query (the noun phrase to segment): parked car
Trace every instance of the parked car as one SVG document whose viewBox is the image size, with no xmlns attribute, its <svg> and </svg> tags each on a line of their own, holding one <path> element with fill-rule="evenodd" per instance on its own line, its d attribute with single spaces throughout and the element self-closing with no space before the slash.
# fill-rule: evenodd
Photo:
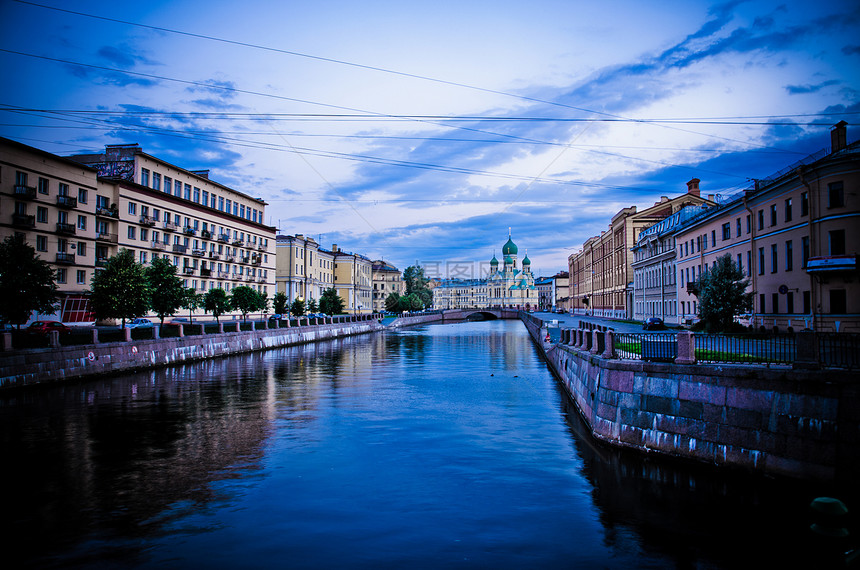
<svg viewBox="0 0 860 570">
<path fill-rule="evenodd" d="M 283 315 L 279 314 L 274 314 L 268 317 L 268 321 L 272 322 L 277 321 L 283 319 Z"/>
<path fill-rule="evenodd" d="M 27 333 L 46 335 L 52 331 L 56 331 L 63 335 L 70 334 L 72 330 L 66 325 L 57 321 L 34 321 L 27 329 Z"/>
<path fill-rule="evenodd" d="M 136 318 L 127 322 L 126 325 L 127 328 L 151 328 L 154 326 L 153 322 L 147 319 L 143 318 Z"/>
<path fill-rule="evenodd" d="M 666 328 L 664 323 L 661 318 L 652 317 L 645 320 L 643 324 L 643 330 L 662 330 Z"/>
<path fill-rule="evenodd" d="M 188 318 L 180 317 L 178 318 L 174 318 L 164 324 L 171 325 L 187 325 L 191 324 Z"/>
</svg>

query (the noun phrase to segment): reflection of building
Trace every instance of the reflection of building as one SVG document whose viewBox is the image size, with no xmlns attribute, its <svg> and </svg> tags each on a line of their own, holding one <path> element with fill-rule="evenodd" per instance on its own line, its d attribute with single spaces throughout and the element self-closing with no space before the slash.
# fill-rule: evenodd
<svg viewBox="0 0 860 570">
<path fill-rule="evenodd" d="M 405 292 L 405 283 L 403 282 L 401 272 L 394 266 L 382 260 L 375 260 L 372 265 L 373 301 L 373 310 L 378 313 L 386 310 L 385 304 L 386 300 L 391 293 L 396 293 L 402 296 Z"/>
<path fill-rule="evenodd" d="M 274 229 L 263 223 L 266 203 L 208 179 L 208 171 L 189 171 L 142 152 L 138 145 L 107 145 L 104 153 L 72 156 L 66 159 L 0 138 L 3 166 L 2 193 L 9 195 L 15 207 L 11 218 L 0 222 L 7 233 L 18 232 L 47 260 L 56 266 L 58 285 L 65 295 L 60 319 L 67 322 L 91 321 L 86 294 L 94 271 L 122 248 L 131 250 L 138 261 L 146 265 L 160 256 L 174 263 L 185 286 L 202 293 L 217 287 L 228 291 L 241 284 L 265 293 L 274 288 Z"/>
<path fill-rule="evenodd" d="M 522 262 L 522 269 L 517 268 L 518 248 L 510 237 L 502 249 L 503 261 L 501 267 L 495 255 L 490 263 L 490 273 L 486 279 L 459 280 L 444 280 L 433 290 L 433 309 L 448 309 L 482 307 L 487 306 L 491 307 L 538 308 L 538 294 L 527 253 Z"/>
<path fill-rule="evenodd" d="M 765 180 L 761 180 L 729 202 L 673 232 L 677 250 L 678 313 L 682 319 L 694 320 L 698 312 L 697 300 L 688 287 L 720 257 L 728 254 L 749 276 L 754 297 L 754 324 L 758 326 L 799 329 L 809 327 L 821 331 L 860 331 L 860 286 L 858 282 L 858 246 L 860 242 L 860 205 L 855 191 L 860 184 L 860 141 L 847 145 L 846 123 L 841 122 L 832 129 L 832 152 L 821 151 Z"/>
<path fill-rule="evenodd" d="M 686 206 L 714 202 L 700 198 L 699 179 L 692 179 L 688 184 L 688 193 L 672 199 L 664 196 L 653 206 L 641 211 L 634 206 L 621 210 L 612 218 L 608 230 L 586 240 L 581 250 L 568 258 L 570 282 L 571 307 L 578 314 L 588 313 L 609 318 L 631 318 L 633 311 L 630 284 L 633 280 L 632 264 L 633 260 L 632 249 L 641 231 Z"/>
</svg>

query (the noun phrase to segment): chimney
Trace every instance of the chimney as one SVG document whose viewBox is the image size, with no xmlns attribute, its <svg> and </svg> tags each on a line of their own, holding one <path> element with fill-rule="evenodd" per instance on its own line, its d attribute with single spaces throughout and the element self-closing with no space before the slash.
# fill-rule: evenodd
<svg viewBox="0 0 860 570">
<path fill-rule="evenodd" d="M 687 183 L 688 189 L 688 193 L 695 196 L 700 197 L 700 192 L 699 187 L 700 179 L 694 178 Z"/>
<path fill-rule="evenodd" d="M 337 244 L 333 244 L 332 247 L 332 252 L 338 252 L 338 248 Z"/>
<path fill-rule="evenodd" d="M 831 132 L 831 153 L 835 153 L 847 147 L 847 123 L 843 120 L 832 127 Z"/>
<path fill-rule="evenodd" d="M 211 172 L 208 169 L 204 170 L 195 170 L 189 171 L 196 175 L 206 179 L 209 179 L 209 172 Z"/>
<path fill-rule="evenodd" d="M 714 194 L 708 194 L 707 196 L 707 200 L 711 202 L 713 202 L 715 197 Z"/>
</svg>

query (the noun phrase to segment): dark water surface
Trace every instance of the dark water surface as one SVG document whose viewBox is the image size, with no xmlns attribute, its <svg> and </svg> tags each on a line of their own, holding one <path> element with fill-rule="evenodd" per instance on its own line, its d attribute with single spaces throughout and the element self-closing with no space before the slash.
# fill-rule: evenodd
<svg viewBox="0 0 860 570">
<path fill-rule="evenodd" d="M 811 568 L 821 546 L 811 540 L 808 506 L 813 497 L 834 491 L 670 462 L 605 448 L 591 441 L 519 321 L 495 321 L 420 327 L 241 356 L 84 383 L 17 393 L 0 398 L 4 557 L 34 568 L 700 568 Z"/>
</svg>

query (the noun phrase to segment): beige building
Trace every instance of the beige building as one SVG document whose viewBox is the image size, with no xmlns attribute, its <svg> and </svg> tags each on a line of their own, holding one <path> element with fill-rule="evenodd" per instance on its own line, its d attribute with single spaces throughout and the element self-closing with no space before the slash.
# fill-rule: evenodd
<svg viewBox="0 0 860 570">
<path fill-rule="evenodd" d="M 285 293 L 290 303 L 298 299 L 303 299 L 306 303 L 312 300 L 319 302 L 323 291 L 334 286 L 334 254 L 330 251 L 321 248 L 314 239 L 300 234 L 293 236 L 278 235 L 276 241 L 276 271 L 277 291 Z"/>
<path fill-rule="evenodd" d="M 569 284 L 570 307 L 575 314 L 591 314 L 604 317 L 625 319 L 633 316 L 633 249 L 641 231 L 687 206 L 713 202 L 700 197 L 699 179 L 692 179 L 688 184 L 687 193 L 672 199 L 665 196 L 651 207 L 639 212 L 635 205 L 621 210 L 612 218 L 608 230 L 586 240 L 581 250 L 568 257 L 570 285 Z"/>
<path fill-rule="evenodd" d="M 92 322 L 86 293 L 93 273 L 121 248 L 130 249 L 138 261 L 146 265 L 158 257 L 168 258 L 176 267 L 185 285 L 201 294 L 218 286 L 228 291 L 239 285 L 249 286 L 263 293 L 273 292 L 275 281 L 274 228 L 264 225 L 264 202 L 210 180 L 207 171 L 188 171 L 142 152 L 138 145 L 107 145 L 105 153 L 61 157 L 2 138 L 3 184 L 5 193 L 7 171 L 10 177 L 9 195 L 20 194 L 9 203 L 17 214 L 3 230 L 21 231 L 40 253 L 57 267 L 57 280 L 64 297 L 60 318 L 65 322 Z"/>
<path fill-rule="evenodd" d="M 842 122 L 833 128 L 831 152 L 823 150 L 765 180 L 760 181 L 729 203 L 697 221 L 674 232 L 677 254 L 678 312 L 681 320 L 694 321 L 698 311 L 697 300 L 688 287 L 721 256 L 728 254 L 749 276 L 754 297 L 754 307 L 751 321 L 754 326 L 780 330 L 810 328 L 820 331 L 860 332 L 860 286 L 858 282 L 858 252 L 860 248 L 860 203 L 857 198 L 857 189 L 860 185 L 860 141 L 847 145 L 846 124 Z"/>
<path fill-rule="evenodd" d="M 344 311 L 350 314 L 369 314 L 373 312 L 372 280 L 372 261 L 364 255 L 342 251 L 335 243 L 331 248 L 334 256 L 334 285 L 339 295 L 344 301 Z"/>
<path fill-rule="evenodd" d="M 373 308 L 374 312 L 381 312 L 386 310 L 386 300 L 390 294 L 395 293 L 401 296 L 405 294 L 405 283 L 402 278 L 400 270 L 388 263 L 382 260 L 375 260 L 372 265 L 373 303 Z"/>
</svg>

